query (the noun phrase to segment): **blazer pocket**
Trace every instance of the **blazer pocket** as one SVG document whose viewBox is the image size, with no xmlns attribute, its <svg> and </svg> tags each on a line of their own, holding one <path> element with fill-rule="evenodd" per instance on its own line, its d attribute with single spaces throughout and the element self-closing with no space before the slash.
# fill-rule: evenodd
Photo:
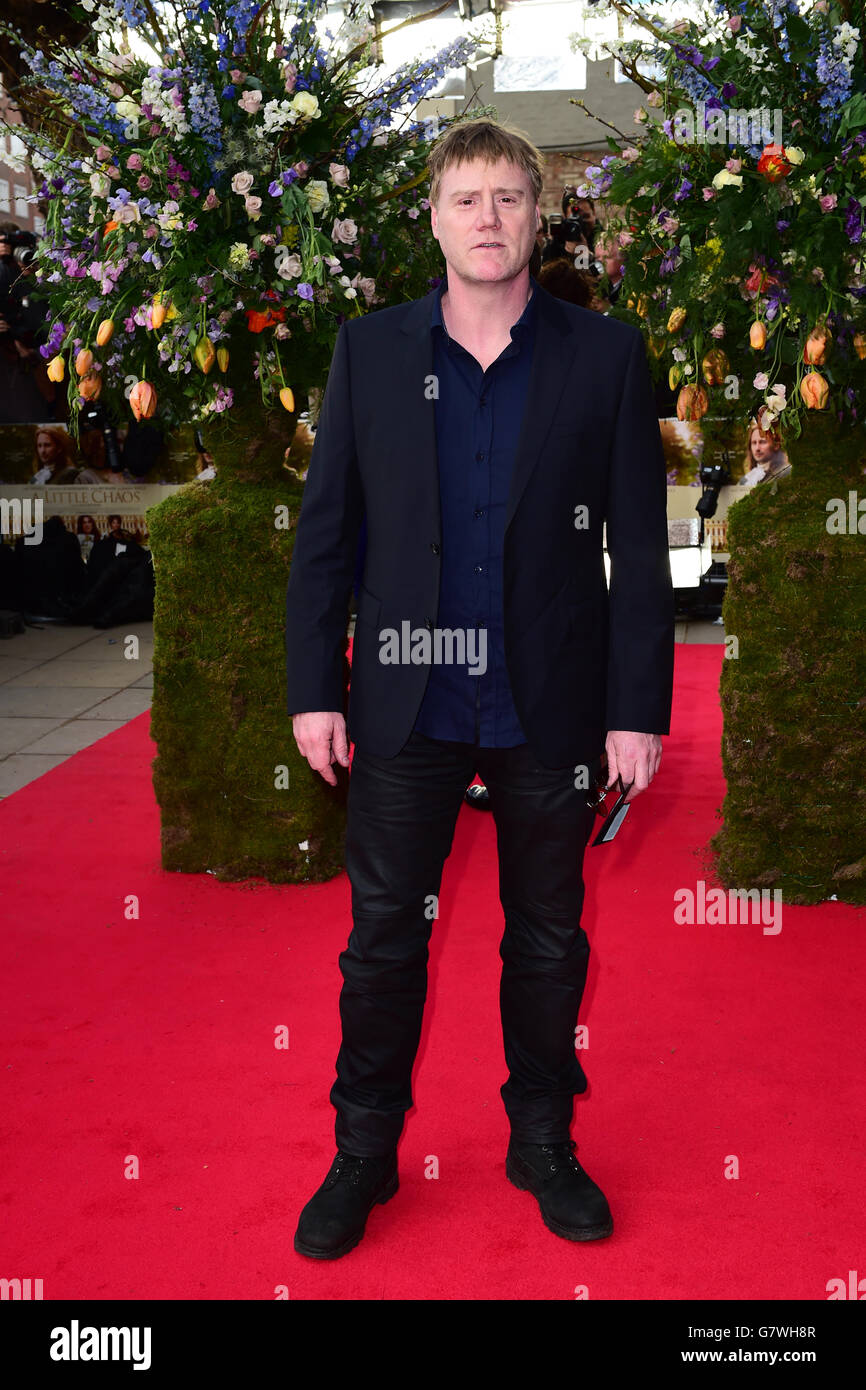
<svg viewBox="0 0 866 1390">
<path fill-rule="evenodd" d="M 356 602 L 357 621 L 378 629 L 383 601 L 373 594 L 362 584 L 359 587 Z"/>
</svg>

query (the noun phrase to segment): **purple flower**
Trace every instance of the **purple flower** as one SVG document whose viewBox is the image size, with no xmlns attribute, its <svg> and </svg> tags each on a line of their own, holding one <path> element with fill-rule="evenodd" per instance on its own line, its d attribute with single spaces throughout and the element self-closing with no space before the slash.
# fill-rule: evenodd
<svg viewBox="0 0 866 1390">
<path fill-rule="evenodd" d="M 732 97 L 736 95 L 738 90 L 735 84 L 731 82 L 726 82 L 721 89 L 721 96 L 723 101 L 729 101 Z"/>
<path fill-rule="evenodd" d="M 673 195 L 673 201 L 682 201 L 689 196 L 693 189 L 693 185 L 689 180 L 684 178 L 676 192 Z"/>
<path fill-rule="evenodd" d="M 859 201 L 852 196 L 849 200 L 846 211 L 845 220 L 845 229 L 850 241 L 855 244 L 861 242 L 863 229 L 862 224 L 862 210 Z"/>
<path fill-rule="evenodd" d="M 298 284 L 296 291 L 297 295 L 303 299 L 309 301 L 313 299 L 314 290 L 311 284 L 304 282 Z"/>
<path fill-rule="evenodd" d="M 705 71 L 711 71 L 717 66 L 720 61 L 720 56 L 714 56 L 704 61 L 704 67 Z"/>
</svg>

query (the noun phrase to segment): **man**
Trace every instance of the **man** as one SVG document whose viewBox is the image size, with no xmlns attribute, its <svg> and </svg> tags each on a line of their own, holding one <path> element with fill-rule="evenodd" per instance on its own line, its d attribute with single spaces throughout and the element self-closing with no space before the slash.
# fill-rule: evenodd
<svg viewBox="0 0 866 1390">
<path fill-rule="evenodd" d="M 497 828 L 504 930 L 500 1000 L 507 1079 L 501 1091 L 511 1129 L 505 1174 L 537 1198 L 546 1226 L 568 1240 L 600 1239 L 613 1229 L 608 1201 L 578 1163 L 570 1133 L 574 1096 L 588 1086 L 573 1045 L 589 950 L 581 925 L 583 851 L 594 815 L 586 797 L 606 746 L 609 782 L 632 783 L 631 798 L 646 789 L 658 768 L 670 710 L 673 655 L 673 606 L 667 547 L 665 468 L 647 364 L 638 330 L 553 298 L 527 272 L 540 216 L 541 155 L 522 134 L 485 119 L 452 125 L 429 153 L 431 224 L 446 261 L 447 281 L 419 300 L 353 318 L 340 327 L 306 483 L 287 593 L 287 705 L 299 751 L 331 786 L 355 743 L 348 795 L 346 862 L 352 889 L 353 929 L 340 959 L 342 1039 L 332 1091 L 338 1150 L 330 1171 L 301 1214 L 294 1249 L 312 1258 L 338 1258 L 360 1242 L 370 1210 L 398 1190 L 396 1147 L 412 1098 L 410 1085 L 427 988 L 427 950 L 443 870 L 465 788 L 477 770 L 488 788 Z M 367 518 L 364 569 L 358 593 L 347 729 L 342 678 L 346 615 L 362 515 Z M 603 553 L 604 523 L 613 572 L 608 596 Z"/>
</svg>

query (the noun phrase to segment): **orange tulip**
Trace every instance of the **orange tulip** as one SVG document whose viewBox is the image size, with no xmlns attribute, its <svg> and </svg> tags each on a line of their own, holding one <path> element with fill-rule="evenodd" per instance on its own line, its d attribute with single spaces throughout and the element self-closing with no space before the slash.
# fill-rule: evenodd
<svg viewBox="0 0 866 1390">
<path fill-rule="evenodd" d="M 767 338 L 767 333 L 765 325 L 761 321 L 756 321 L 751 325 L 750 332 L 750 344 L 753 349 L 760 350 L 764 348 Z"/>
<path fill-rule="evenodd" d="M 827 354 L 832 344 L 832 338 L 826 328 L 821 326 L 817 326 L 811 331 L 804 347 L 803 362 L 809 365 L 821 365 L 825 362 Z"/>
<path fill-rule="evenodd" d="M 101 393 L 102 387 L 102 378 L 99 373 L 89 372 L 81 378 L 78 388 L 79 394 L 85 400 L 90 401 L 98 399 Z"/>
<path fill-rule="evenodd" d="M 114 333 L 115 326 L 113 320 L 109 318 L 102 321 L 99 325 L 96 338 L 97 346 L 102 347 L 106 345 L 111 339 Z"/>
<path fill-rule="evenodd" d="M 120 224 L 115 220 L 111 220 L 105 224 L 103 236 L 105 237 L 110 234 L 110 232 L 117 228 Z"/>
<path fill-rule="evenodd" d="M 210 338 L 206 336 L 198 342 L 194 350 L 194 357 L 197 364 L 205 375 L 209 374 L 216 360 L 216 354 L 214 346 Z"/>
<path fill-rule="evenodd" d="M 75 365 L 76 372 L 79 377 L 83 377 L 91 371 L 93 360 L 92 352 L 88 349 L 81 349 L 76 356 Z"/>
<path fill-rule="evenodd" d="M 151 311 L 151 320 L 153 329 L 158 329 L 163 325 L 171 303 L 171 299 L 158 293 L 153 299 Z"/>
<path fill-rule="evenodd" d="M 808 409 L 823 409 L 827 402 L 829 391 L 829 386 L 825 378 L 819 372 L 810 372 L 804 376 L 800 384 L 800 394 Z"/>
<path fill-rule="evenodd" d="M 855 335 L 853 339 L 853 345 L 859 359 L 866 357 L 866 334 L 860 332 Z"/>
<path fill-rule="evenodd" d="M 285 308 L 274 310 L 269 309 L 264 312 L 256 310 L 246 310 L 249 332 L 260 333 L 267 328 L 284 321 L 285 317 Z"/>
<path fill-rule="evenodd" d="M 139 380 L 132 389 L 129 399 L 130 406 L 137 421 L 151 418 L 155 413 L 157 402 L 157 394 L 153 386 L 145 380 Z"/>
<path fill-rule="evenodd" d="M 670 367 L 668 377 L 669 387 L 672 391 L 677 387 L 682 377 L 682 368 L 680 364 L 676 364 Z"/>
<path fill-rule="evenodd" d="M 283 387 L 279 393 L 279 398 L 284 408 L 291 413 L 294 411 L 295 405 L 293 390 L 289 387 Z"/>
<path fill-rule="evenodd" d="M 65 360 L 61 355 L 57 355 L 48 363 L 47 370 L 47 377 L 53 382 L 63 382 L 65 375 Z"/>
<path fill-rule="evenodd" d="M 708 408 L 708 397 L 703 388 L 695 385 L 686 385 L 680 390 L 677 400 L 677 418 L 682 421 L 702 418 Z"/>
<path fill-rule="evenodd" d="M 726 354 L 719 348 L 714 348 L 709 351 L 702 360 L 702 370 L 704 378 L 708 385 L 714 386 L 723 384 L 729 369 L 729 360 Z"/>
<path fill-rule="evenodd" d="M 679 330 L 686 318 L 686 309 L 682 307 L 678 307 L 673 309 L 669 317 L 667 325 L 667 332 L 673 333 Z"/>
<path fill-rule="evenodd" d="M 787 175 L 790 171 L 792 166 L 785 154 L 783 146 L 772 143 L 765 146 L 762 154 L 757 163 L 757 171 L 763 175 L 770 182 L 776 182 Z"/>
</svg>

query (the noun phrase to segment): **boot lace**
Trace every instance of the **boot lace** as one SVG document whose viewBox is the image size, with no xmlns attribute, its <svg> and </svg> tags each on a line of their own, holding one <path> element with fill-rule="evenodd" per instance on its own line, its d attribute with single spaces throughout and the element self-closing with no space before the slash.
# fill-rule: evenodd
<svg viewBox="0 0 866 1390">
<path fill-rule="evenodd" d="M 564 1167 L 570 1167 L 578 1172 L 582 1172 L 574 1151 L 577 1143 L 573 1139 L 554 1144 L 540 1146 L 542 1152 L 548 1160 L 550 1174 L 554 1174 Z"/>
<path fill-rule="evenodd" d="M 361 1178 L 363 1166 L 373 1161 L 363 1157 L 349 1154 L 339 1149 L 333 1167 L 328 1179 L 328 1188 L 333 1187 L 337 1182 L 344 1181 L 356 1187 L 359 1183 Z"/>
</svg>

